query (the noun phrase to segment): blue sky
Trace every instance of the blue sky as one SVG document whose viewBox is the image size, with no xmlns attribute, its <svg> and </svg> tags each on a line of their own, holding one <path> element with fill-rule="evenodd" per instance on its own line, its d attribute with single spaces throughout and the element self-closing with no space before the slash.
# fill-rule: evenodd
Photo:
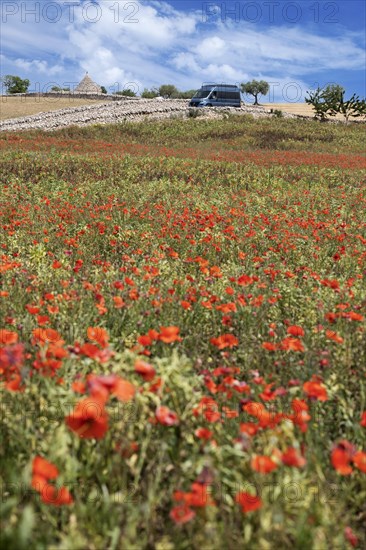
<svg viewBox="0 0 366 550">
<path fill-rule="evenodd" d="M 45 91 L 54 85 L 75 87 L 87 70 L 94 80 L 111 91 L 132 88 L 137 92 L 166 83 L 172 83 L 182 90 L 199 88 L 203 82 L 239 83 L 254 79 L 265 80 L 270 83 L 270 91 L 265 101 L 303 101 L 307 90 L 331 83 L 340 83 L 349 95 L 355 92 L 364 98 L 366 94 L 365 74 L 366 66 L 365 42 L 366 26 L 365 2 L 361 0 L 298 0 L 292 1 L 278 0 L 218 1 L 174 0 L 163 2 L 152 0 L 62 0 L 44 1 L 1 0 L 1 75 L 12 74 L 31 79 L 31 90 Z"/>
</svg>

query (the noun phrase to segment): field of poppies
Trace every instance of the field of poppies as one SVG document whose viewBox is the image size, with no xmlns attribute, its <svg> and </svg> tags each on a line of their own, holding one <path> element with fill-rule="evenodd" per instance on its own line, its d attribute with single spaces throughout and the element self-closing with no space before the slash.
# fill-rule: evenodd
<svg viewBox="0 0 366 550">
<path fill-rule="evenodd" d="M 229 116 L 223 120 L 182 119 L 66 129 L 49 134 L 38 131 L 0 134 L 1 161 L 0 318 L 1 477 L 2 545 L 9 549 L 173 550 L 237 548 L 268 550 L 283 548 L 324 550 L 365 549 L 366 495 L 366 217 L 364 125 L 335 125 L 306 121 Z"/>
</svg>

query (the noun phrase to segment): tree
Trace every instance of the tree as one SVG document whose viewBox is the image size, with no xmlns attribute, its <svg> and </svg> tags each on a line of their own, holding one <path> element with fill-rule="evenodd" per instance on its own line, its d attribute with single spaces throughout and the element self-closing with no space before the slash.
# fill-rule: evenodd
<svg viewBox="0 0 366 550">
<path fill-rule="evenodd" d="M 344 99 L 345 91 L 341 85 L 333 84 L 322 89 L 318 87 L 316 91 L 306 93 L 310 96 L 305 98 L 305 102 L 313 107 L 315 113 L 314 117 L 322 121 L 326 121 L 330 117 L 336 116 L 338 114 L 342 114 L 345 118 L 346 123 L 348 123 L 350 117 L 355 117 L 355 118 L 366 115 L 366 99 L 361 99 L 355 94 L 348 100 Z"/>
<path fill-rule="evenodd" d="M 159 95 L 167 99 L 172 98 L 172 96 L 176 96 L 179 93 L 177 89 L 174 85 L 168 84 L 164 84 L 166 85 L 161 85 L 159 88 Z"/>
<path fill-rule="evenodd" d="M 262 81 L 253 80 L 252 81 L 245 83 L 241 83 L 241 88 L 242 92 L 251 95 L 255 97 L 254 105 L 258 105 L 258 96 L 259 94 L 263 95 L 267 94 L 269 90 L 269 86 L 268 82 L 261 80 Z"/>
<path fill-rule="evenodd" d="M 151 99 L 157 97 L 159 94 L 158 90 L 157 90 L 154 88 L 153 87 L 150 91 L 146 88 L 145 87 L 141 95 L 142 98 L 147 98 Z"/>
<path fill-rule="evenodd" d="M 7 94 L 26 93 L 28 90 L 30 83 L 29 79 L 22 79 L 18 76 L 11 75 L 7 75 L 2 78 L 2 82 L 7 92 Z"/>
<path fill-rule="evenodd" d="M 51 91 L 52 92 L 70 92 L 70 88 L 68 87 L 62 88 L 58 86 L 52 86 Z"/>
<path fill-rule="evenodd" d="M 180 99 L 191 99 L 195 94 L 197 90 L 195 89 L 193 90 L 183 91 L 179 91 L 177 95 L 177 98 Z"/>
<path fill-rule="evenodd" d="M 107 94 L 108 93 L 106 88 L 103 86 L 101 86 L 101 90 L 102 94 Z"/>
<path fill-rule="evenodd" d="M 115 92 L 115 95 L 118 95 L 130 97 L 136 97 L 136 94 L 133 90 L 129 89 L 123 89 L 125 90 Z"/>
</svg>

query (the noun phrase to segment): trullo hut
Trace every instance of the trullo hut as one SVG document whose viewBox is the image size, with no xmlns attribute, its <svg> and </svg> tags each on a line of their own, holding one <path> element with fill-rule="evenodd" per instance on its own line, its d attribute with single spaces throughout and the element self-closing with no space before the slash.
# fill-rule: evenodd
<svg viewBox="0 0 366 550">
<path fill-rule="evenodd" d="M 75 89 L 73 93 L 81 93 L 86 94 L 84 93 L 97 94 L 101 94 L 102 90 L 100 86 L 94 82 L 88 74 L 88 72 L 87 71 L 84 77 Z"/>
</svg>

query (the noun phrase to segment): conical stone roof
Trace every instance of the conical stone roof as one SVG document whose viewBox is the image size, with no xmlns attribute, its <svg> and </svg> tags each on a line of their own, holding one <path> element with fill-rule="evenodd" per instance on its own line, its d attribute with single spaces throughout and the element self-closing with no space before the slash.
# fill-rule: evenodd
<svg viewBox="0 0 366 550">
<path fill-rule="evenodd" d="M 100 86 L 93 81 L 90 77 L 87 72 L 83 79 L 81 81 L 76 88 L 75 87 L 74 93 L 91 93 L 98 94 L 102 93 L 102 90 Z"/>
</svg>

